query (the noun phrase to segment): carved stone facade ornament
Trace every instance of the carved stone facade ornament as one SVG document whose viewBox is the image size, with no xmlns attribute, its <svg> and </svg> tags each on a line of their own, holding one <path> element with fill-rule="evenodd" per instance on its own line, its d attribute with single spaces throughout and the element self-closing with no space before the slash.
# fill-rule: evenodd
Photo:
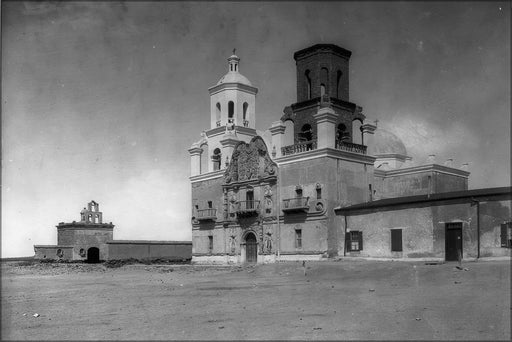
<svg viewBox="0 0 512 342">
<path fill-rule="evenodd" d="M 248 144 L 244 142 L 238 142 L 232 155 L 231 161 L 224 174 L 224 180 L 225 184 L 254 180 L 275 175 L 277 167 L 270 157 L 266 146 L 262 138 L 256 135 Z"/>
<path fill-rule="evenodd" d="M 268 214 L 272 213 L 272 208 L 273 204 L 272 197 L 272 190 L 270 186 L 268 184 L 264 189 L 265 207 L 265 212 Z"/>
</svg>

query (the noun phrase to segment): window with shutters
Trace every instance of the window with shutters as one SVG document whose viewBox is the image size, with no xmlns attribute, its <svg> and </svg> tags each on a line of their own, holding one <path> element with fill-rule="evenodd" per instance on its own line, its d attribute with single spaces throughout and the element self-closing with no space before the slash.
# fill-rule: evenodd
<svg viewBox="0 0 512 342">
<path fill-rule="evenodd" d="M 508 222 L 501 224 L 501 247 L 506 248 L 512 248 L 512 222 Z"/>
<path fill-rule="evenodd" d="M 295 232 L 295 247 L 298 248 L 302 248 L 302 230 L 300 229 L 296 229 Z"/>
<path fill-rule="evenodd" d="M 362 232 L 360 231 L 351 231 L 346 233 L 346 242 L 347 250 L 350 251 L 358 251 L 363 250 L 363 245 Z"/>
<path fill-rule="evenodd" d="M 213 236 L 208 236 L 208 252 L 211 254 L 213 251 Z"/>
<path fill-rule="evenodd" d="M 396 252 L 401 252 L 403 251 L 402 246 L 402 229 L 391 229 L 391 251 Z"/>
</svg>

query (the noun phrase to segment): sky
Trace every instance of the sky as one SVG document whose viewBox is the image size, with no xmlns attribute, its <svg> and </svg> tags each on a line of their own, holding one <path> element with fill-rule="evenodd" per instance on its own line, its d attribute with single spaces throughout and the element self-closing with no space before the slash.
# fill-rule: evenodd
<svg viewBox="0 0 512 342">
<path fill-rule="evenodd" d="M 114 239 L 191 240 L 190 158 L 187 150 L 210 124 L 208 91 L 227 71 L 227 59 L 234 48 L 241 59 L 240 70 L 259 90 L 256 100 L 256 128 L 263 131 L 282 116 L 284 107 L 296 102 L 296 79 L 293 52 L 318 43 L 333 43 L 352 51 L 350 63 L 350 101 L 362 107 L 367 118 L 378 119 L 378 127 L 391 131 L 401 138 L 417 166 L 425 163 L 429 154 L 436 154 L 438 163 L 453 157 L 455 167 L 469 162 L 470 189 L 510 185 L 510 2 L 472 1 L 421 2 L 415 1 L 341 2 L 181 2 L 177 1 L 35 2 L 2 1 L 2 204 L 1 257 L 34 256 L 33 244 L 57 244 L 56 224 L 80 219 L 79 212 L 91 200 L 98 202 L 105 221 L 115 224 Z"/>
</svg>

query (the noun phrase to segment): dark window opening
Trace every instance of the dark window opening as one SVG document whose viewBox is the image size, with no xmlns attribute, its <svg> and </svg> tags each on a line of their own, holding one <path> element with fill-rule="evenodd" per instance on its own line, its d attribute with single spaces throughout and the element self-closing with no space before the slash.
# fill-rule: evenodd
<svg viewBox="0 0 512 342">
<path fill-rule="evenodd" d="M 212 207 L 212 201 L 208 201 L 207 204 L 208 202 L 208 208 L 211 209 Z"/>
<path fill-rule="evenodd" d="M 512 222 L 507 222 L 503 224 L 501 224 L 501 247 L 508 248 L 512 248 Z"/>
<path fill-rule="evenodd" d="M 302 230 L 300 229 L 296 229 L 295 232 L 295 247 L 298 248 L 302 248 Z"/>
<path fill-rule="evenodd" d="M 322 190 L 321 188 L 317 188 L 316 191 L 316 195 L 317 199 L 321 199 L 322 197 Z"/>
<path fill-rule="evenodd" d="M 247 113 L 248 107 L 248 103 L 246 102 L 244 102 L 243 107 L 243 124 L 246 128 L 248 126 Z"/>
<path fill-rule="evenodd" d="M 246 205 L 247 209 L 254 209 L 254 192 L 252 190 L 248 190 L 246 193 Z"/>
<path fill-rule="evenodd" d="M 391 251 L 396 252 L 401 252 L 403 251 L 402 244 L 402 229 L 391 229 Z"/>
<path fill-rule="evenodd" d="M 213 236 L 208 236 L 208 250 L 210 254 L 212 253 L 213 249 Z"/>
<path fill-rule="evenodd" d="M 228 118 L 231 119 L 234 117 L 234 103 L 233 101 L 229 101 L 228 104 Z"/>
<path fill-rule="evenodd" d="M 363 250 L 363 245 L 362 232 L 360 231 L 351 231 L 346 233 L 346 245 L 347 251 L 358 251 Z"/>
</svg>

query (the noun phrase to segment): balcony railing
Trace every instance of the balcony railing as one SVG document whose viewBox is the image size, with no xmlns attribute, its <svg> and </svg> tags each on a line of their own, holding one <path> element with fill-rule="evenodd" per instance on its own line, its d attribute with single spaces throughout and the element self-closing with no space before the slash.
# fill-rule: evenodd
<svg viewBox="0 0 512 342">
<path fill-rule="evenodd" d="M 309 209 L 309 197 L 294 197 L 296 198 L 284 199 L 283 200 L 283 205 L 281 209 L 284 212 L 307 212 Z"/>
<path fill-rule="evenodd" d="M 237 207 L 236 211 L 238 216 L 248 216 L 257 215 L 260 208 L 260 201 L 258 200 L 251 200 L 247 201 L 239 201 Z"/>
<path fill-rule="evenodd" d="M 217 218 L 216 213 L 216 209 L 209 208 L 207 209 L 198 209 L 197 211 L 197 215 L 196 219 L 200 221 L 203 220 L 214 220 Z"/>
<path fill-rule="evenodd" d="M 307 141 L 292 145 L 286 146 L 281 148 L 282 156 L 294 154 L 311 150 L 315 150 L 317 147 L 317 141 L 315 140 L 310 140 L 312 141 Z"/>
<path fill-rule="evenodd" d="M 336 142 L 336 149 L 363 154 L 367 154 L 367 146 L 338 140 Z"/>
</svg>

